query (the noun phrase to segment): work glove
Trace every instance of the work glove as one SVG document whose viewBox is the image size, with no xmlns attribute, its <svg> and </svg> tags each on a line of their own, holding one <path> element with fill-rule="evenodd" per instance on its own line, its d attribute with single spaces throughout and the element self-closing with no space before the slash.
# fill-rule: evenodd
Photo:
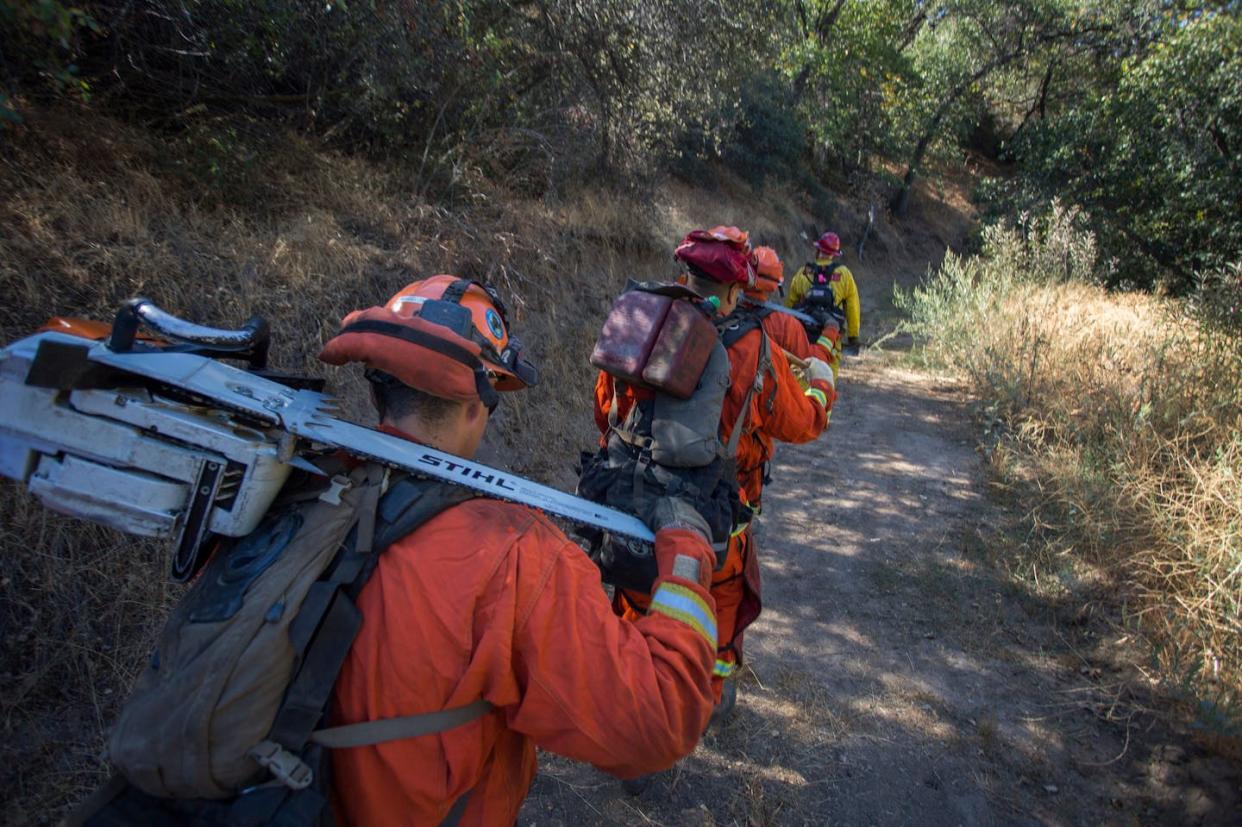
<svg viewBox="0 0 1242 827">
<path fill-rule="evenodd" d="M 686 501 L 672 497 L 664 497 L 657 500 L 646 517 L 649 527 L 656 532 L 655 549 L 659 578 L 674 577 L 701 584 L 705 589 L 710 586 L 712 572 L 716 563 L 716 556 L 710 545 L 711 531 L 705 519 Z"/>
<path fill-rule="evenodd" d="M 711 530 L 708 523 L 693 505 L 680 497 L 664 496 L 655 500 L 643 517 L 648 526 L 656 533 L 666 528 L 688 528 L 698 532 L 710 542 Z"/>
<path fill-rule="evenodd" d="M 831 367 L 829 364 L 815 357 L 812 357 L 807 360 L 807 375 L 812 382 L 819 381 L 827 383 L 835 392 L 835 383 Z"/>
</svg>

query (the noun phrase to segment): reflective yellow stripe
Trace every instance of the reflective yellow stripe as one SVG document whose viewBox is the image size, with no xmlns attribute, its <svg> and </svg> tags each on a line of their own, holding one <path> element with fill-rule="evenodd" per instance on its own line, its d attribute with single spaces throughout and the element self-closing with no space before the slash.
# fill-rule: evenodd
<svg viewBox="0 0 1242 827">
<path fill-rule="evenodd" d="M 816 388 L 810 388 L 805 393 L 805 395 L 813 398 L 818 401 L 822 408 L 827 408 L 827 397 L 824 392 Z"/>
<path fill-rule="evenodd" d="M 734 529 L 731 533 L 730 537 L 736 537 L 744 533 L 748 528 L 751 523 L 747 522 L 741 524 Z M 755 512 L 757 517 L 758 512 Z"/>
<path fill-rule="evenodd" d="M 649 611 L 660 613 L 684 623 L 697 631 L 715 648 L 717 642 L 717 628 L 714 613 L 705 601 L 691 589 L 675 583 L 664 582 L 653 594 Z"/>
<path fill-rule="evenodd" d="M 713 670 L 713 674 L 718 677 L 725 678 L 731 677 L 737 669 L 736 663 L 719 660 L 717 660 Z"/>
<path fill-rule="evenodd" d="M 834 345 L 832 341 L 826 337 L 822 336 L 816 341 L 818 345 L 823 347 L 830 353 L 833 351 Z"/>
</svg>

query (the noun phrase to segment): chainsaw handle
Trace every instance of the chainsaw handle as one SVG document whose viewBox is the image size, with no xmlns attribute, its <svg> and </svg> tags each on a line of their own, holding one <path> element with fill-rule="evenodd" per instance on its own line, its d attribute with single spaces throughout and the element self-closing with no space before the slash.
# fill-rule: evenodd
<svg viewBox="0 0 1242 827">
<path fill-rule="evenodd" d="M 270 328 L 266 320 L 257 315 L 251 317 L 240 329 L 231 330 L 208 327 L 183 320 L 161 309 L 148 298 L 140 297 L 127 301 L 117 313 L 107 347 L 116 352 L 129 352 L 132 348 L 139 328 L 143 324 L 164 338 L 201 347 L 213 352 L 246 358 L 254 369 L 265 369 L 270 341 Z"/>
</svg>

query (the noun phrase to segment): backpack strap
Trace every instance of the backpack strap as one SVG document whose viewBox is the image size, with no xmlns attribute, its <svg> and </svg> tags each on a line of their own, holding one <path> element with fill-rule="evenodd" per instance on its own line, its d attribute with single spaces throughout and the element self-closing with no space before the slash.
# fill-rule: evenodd
<svg viewBox="0 0 1242 827">
<path fill-rule="evenodd" d="M 728 443 L 725 449 L 725 458 L 736 457 L 736 453 L 743 429 L 747 420 L 751 403 L 756 393 L 763 392 L 765 374 L 774 375 L 771 357 L 771 347 L 769 338 L 760 326 L 759 331 L 761 339 L 755 374 L 734 424 Z M 768 407 L 770 413 L 774 405 L 774 396 L 769 398 Z"/>
<path fill-rule="evenodd" d="M 761 318 L 751 307 L 739 305 L 729 316 L 717 321 L 717 327 L 723 344 L 727 350 L 750 331 L 761 327 Z"/>
<path fill-rule="evenodd" d="M 360 505 L 359 522 L 347 540 L 330 576 L 314 584 L 289 631 L 297 656 L 297 668 L 267 739 L 296 754 L 307 745 L 327 706 L 338 675 L 361 624 L 361 615 L 354 602 L 376 567 L 380 552 L 441 512 L 478 495 L 462 487 L 420 478 L 404 477 L 393 483 L 381 500 L 379 493 L 385 471 L 381 465 L 370 464 Z"/>
<path fill-rule="evenodd" d="M 311 742 L 334 749 L 364 746 L 432 734 L 448 730 L 480 718 L 495 708 L 490 702 L 481 699 L 465 705 L 427 713 L 374 720 L 316 730 L 310 737 Z"/>
</svg>

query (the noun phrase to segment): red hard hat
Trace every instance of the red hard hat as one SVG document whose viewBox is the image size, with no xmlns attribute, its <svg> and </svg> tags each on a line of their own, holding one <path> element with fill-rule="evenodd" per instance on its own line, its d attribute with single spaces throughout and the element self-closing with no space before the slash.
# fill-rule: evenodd
<svg viewBox="0 0 1242 827">
<path fill-rule="evenodd" d="M 537 383 L 538 371 L 520 355 L 521 343 L 509 334 L 505 308 L 495 290 L 474 281 L 441 274 L 408 285 L 392 297 L 386 305 L 353 312 L 344 319 L 340 332 L 327 343 L 318 358 L 334 366 L 357 362 L 388 375 L 410 387 L 439 397 L 460 401 L 479 399 L 490 406 L 495 402 L 495 391 L 514 391 Z"/>
<path fill-rule="evenodd" d="M 741 283 L 750 285 L 754 283 L 754 272 L 750 263 L 748 234 L 735 227 L 720 226 L 709 230 L 695 230 L 686 235 L 674 252 L 674 258 L 684 264 L 692 273 L 724 284 Z"/>
<path fill-rule="evenodd" d="M 783 283 L 783 265 L 777 253 L 773 248 L 765 246 L 756 247 L 751 257 L 752 265 L 756 273 L 755 292 L 766 295 L 776 291 Z"/>
<path fill-rule="evenodd" d="M 840 239 L 835 233 L 829 232 L 824 232 L 815 243 L 815 246 L 818 251 L 832 257 L 840 255 L 841 245 Z"/>
</svg>

